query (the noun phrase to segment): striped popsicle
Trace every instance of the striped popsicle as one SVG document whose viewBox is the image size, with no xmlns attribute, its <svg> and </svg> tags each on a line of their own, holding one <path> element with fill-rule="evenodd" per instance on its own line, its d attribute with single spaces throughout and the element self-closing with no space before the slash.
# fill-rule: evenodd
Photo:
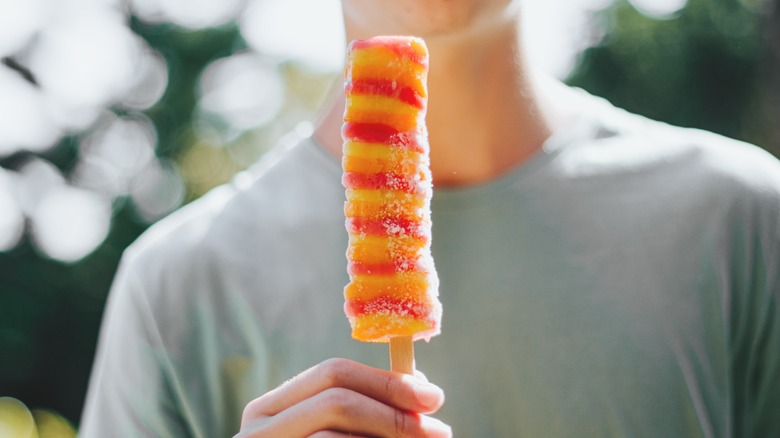
<svg viewBox="0 0 780 438">
<path fill-rule="evenodd" d="M 371 342 L 388 342 L 397 337 L 428 340 L 440 331 L 441 305 L 438 300 L 438 280 L 430 250 L 431 238 L 430 204 L 432 189 L 427 133 L 424 121 L 427 103 L 428 52 L 423 40 L 413 37 L 384 36 L 351 42 L 348 50 L 345 86 L 346 104 L 343 129 L 343 184 L 346 189 L 345 217 L 349 240 L 347 254 L 350 282 L 345 288 L 345 310 L 352 327 L 352 336 L 357 340 Z"/>
</svg>

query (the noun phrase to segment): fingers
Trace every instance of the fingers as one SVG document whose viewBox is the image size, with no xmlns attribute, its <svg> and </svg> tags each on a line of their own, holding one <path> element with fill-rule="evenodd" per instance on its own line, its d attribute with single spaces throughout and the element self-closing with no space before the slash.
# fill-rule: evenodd
<svg viewBox="0 0 780 438">
<path fill-rule="evenodd" d="M 441 407 L 444 401 L 443 391 L 436 386 L 416 377 L 374 368 L 347 359 L 331 359 L 305 371 L 276 389 L 265 394 L 248 405 L 245 414 L 254 417 L 275 415 L 305 400 L 330 388 L 343 388 L 351 390 L 399 409 L 422 413 L 433 413 Z"/>
<path fill-rule="evenodd" d="M 259 425 L 256 429 L 260 434 L 251 436 L 277 436 L 302 437 L 326 431 L 330 433 L 350 433 L 359 436 L 418 437 L 450 437 L 449 428 L 439 421 L 426 416 L 397 409 L 366 396 L 343 388 L 330 388 L 272 417 L 267 417 L 264 424 Z"/>
<path fill-rule="evenodd" d="M 308 438 L 343 438 L 347 437 L 354 438 L 364 438 L 357 435 L 339 432 L 329 431 L 319 431 L 309 436 Z"/>
<path fill-rule="evenodd" d="M 274 390 L 269 392 L 248 404 L 243 413 L 241 437 L 273 437 L 278 436 L 301 437 L 311 436 L 320 437 L 352 435 L 357 437 L 364 436 L 404 436 L 445 437 L 452 436 L 449 427 L 437 420 L 424 414 L 433 413 L 441 407 L 444 401 L 444 395 L 441 389 L 430 383 L 421 375 L 411 376 L 375 368 L 345 359 L 331 359 L 307 370 Z"/>
</svg>

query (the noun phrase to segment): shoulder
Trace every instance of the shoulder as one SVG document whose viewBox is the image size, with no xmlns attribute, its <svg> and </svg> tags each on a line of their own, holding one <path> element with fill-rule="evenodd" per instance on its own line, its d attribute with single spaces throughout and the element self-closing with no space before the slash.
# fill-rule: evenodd
<svg viewBox="0 0 780 438">
<path fill-rule="evenodd" d="M 648 183 L 657 182 L 680 191 L 699 189 L 725 197 L 734 196 L 754 197 L 774 203 L 780 202 L 780 161 L 769 153 L 758 146 L 703 130 L 675 126 L 634 114 L 614 106 L 607 101 L 578 89 L 569 89 L 564 92 L 578 116 L 578 122 L 582 131 L 586 131 L 566 154 L 575 171 L 645 179 Z"/>
<path fill-rule="evenodd" d="M 130 255 L 181 248 L 188 249 L 191 245 L 218 244 L 224 243 L 224 236 L 219 234 L 255 227 L 257 223 L 291 214 L 289 210 L 298 208 L 306 198 L 315 197 L 323 192 L 341 195 L 339 164 L 310 140 L 306 139 L 290 145 L 282 145 L 270 151 L 257 163 L 249 169 L 236 175 L 229 183 L 216 188 L 152 226 L 130 248 Z"/>
<path fill-rule="evenodd" d="M 573 132 L 559 146 L 549 171 L 551 186 L 567 200 L 575 199 L 575 205 L 602 206 L 604 211 L 653 229 L 691 233 L 689 239 L 700 239 L 705 232 L 711 241 L 726 239 L 732 246 L 745 239 L 761 242 L 770 259 L 780 257 L 780 161 L 757 146 L 702 130 L 674 126 L 627 112 L 581 90 L 566 88 L 559 90 L 559 101 L 567 103 L 573 115 L 568 131 Z"/>
<path fill-rule="evenodd" d="M 270 152 L 252 168 L 238 175 L 228 184 L 216 188 L 152 226 L 126 250 L 122 264 L 133 273 L 152 308 L 175 306 L 185 298 L 189 300 L 217 292 L 228 281 L 242 285 L 251 284 L 255 271 L 287 235 L 279 230 L 309 216 L 316 218 L 328 215 L 322 211 L 331 209 L 338 215 L 341 203 L 332 199 L 343 197 L 337 163 L 309 141 L 303 141 L 289 147 L 282 146 Z"/>
<path fill-rule="evenodd" d="M 720 199 L 721 203 L 730 203 L 734 206 L 758 208 L 776 215 L 780 215 L 780 161 L 765 150 L 755 145 L 699 129 L 677 127 L 631 114 L 629 117 L 636 119 L 636 125 L 623 133 L 638 148 L 656 152 L 666 171 L 666 175 L 679 185 L 678 191 L 691 190 L 702 196 L 711 196 Z"/>
</svg>

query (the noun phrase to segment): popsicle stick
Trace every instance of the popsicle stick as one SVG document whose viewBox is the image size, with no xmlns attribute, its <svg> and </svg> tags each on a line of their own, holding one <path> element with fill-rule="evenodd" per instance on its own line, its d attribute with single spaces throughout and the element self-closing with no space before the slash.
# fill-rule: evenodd
<svg viewBox="0 0 780 438">
<path fill-rule="evenodd" d="M 390 354 L 391 370 L 407 374 L 414 374 L 414 358 L 413 341 L 411 336 L 398 336 L 390 339 Z"/>
</svg>

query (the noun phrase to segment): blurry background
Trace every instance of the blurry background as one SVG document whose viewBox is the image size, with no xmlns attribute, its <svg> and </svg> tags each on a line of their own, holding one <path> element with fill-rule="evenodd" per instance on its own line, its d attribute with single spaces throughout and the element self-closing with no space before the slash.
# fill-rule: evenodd
<svg viewBox="0 0 780 438">
<path fill-rule="evenodd" d="M 21 429 L 37 421 L 40 433 L 77 426 L 88 379 L 104 302 L 122 250 L 152 223 L 250 165 L 287 132 L 309 133 L 315 109 L 339 79 L 344 44 L 337 0 L 0 0 L 0 437 L 12 416 Z M 760 145 L 776 155 L 780 153 L 780 0 L 525 0 L 529 57 L 550 74 L 605 97 L 623 108 L 678 125 L 704 128 Z"/>
</svg>

